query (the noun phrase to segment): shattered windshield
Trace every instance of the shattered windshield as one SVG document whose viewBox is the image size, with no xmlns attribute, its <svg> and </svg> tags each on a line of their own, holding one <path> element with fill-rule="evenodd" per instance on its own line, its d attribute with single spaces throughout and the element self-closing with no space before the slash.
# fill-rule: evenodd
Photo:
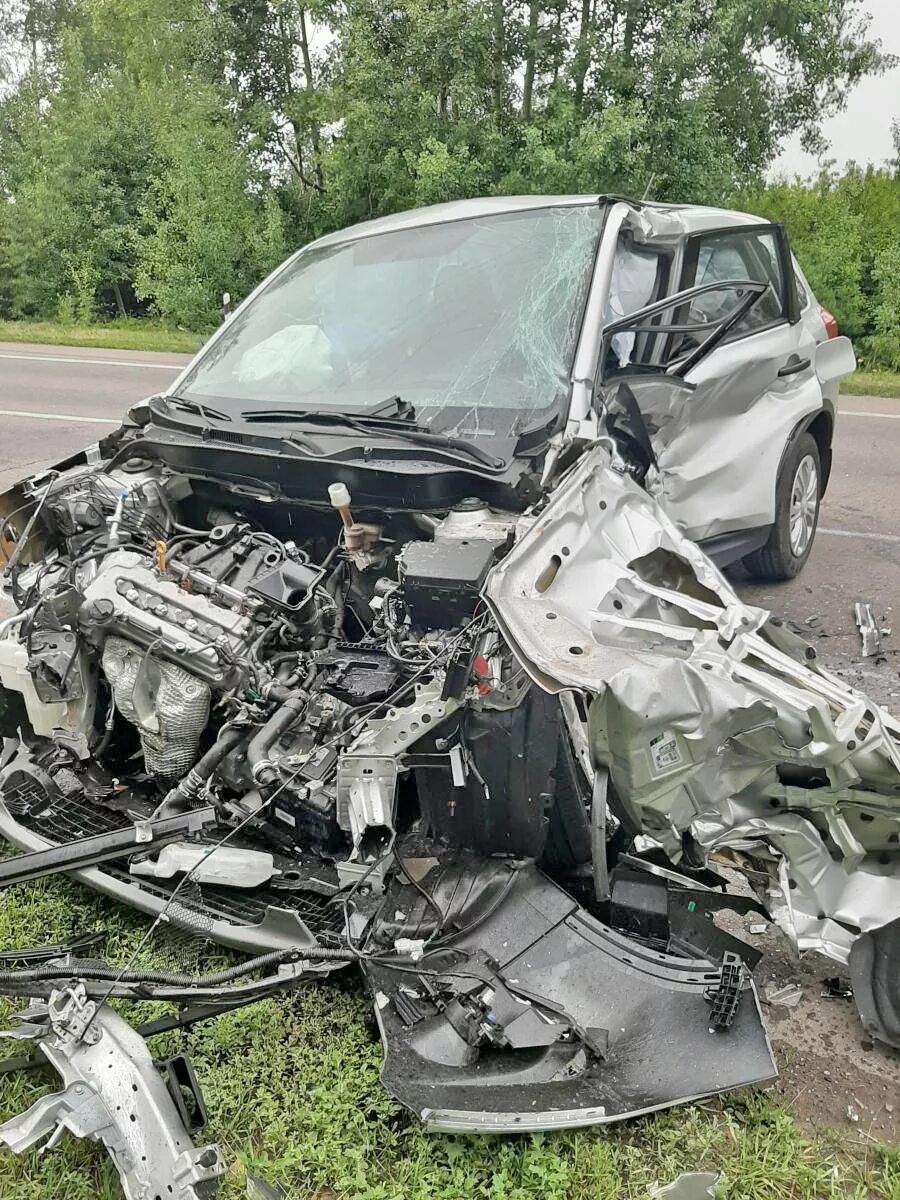
<svg viewBox="0 0 900 1200">
<path fill-rule="evenodd" d="M 239 410 L 257 404 L 285 403 L 300 408 L 359 409 L 398 394 L 428 422 L 444 409 L 453 409 L 453 423 L 476 425 L 479 409 L 509 409 L 525 423 L 527 414 L 557 406 L 565 396 L 602 219 L 598 204 L 543 208 L 415 227 L 307 251 L 276 276 L 244 311 L 235 317 L 178 390 L 180 395 L 198 400 L 232 401 Z"/>
</svg>

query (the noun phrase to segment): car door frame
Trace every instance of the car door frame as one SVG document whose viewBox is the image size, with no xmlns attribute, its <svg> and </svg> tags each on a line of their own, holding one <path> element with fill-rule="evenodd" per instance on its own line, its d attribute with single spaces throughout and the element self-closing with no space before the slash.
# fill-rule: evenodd
<svg viewBox="0 0 900 1200">
<path fill-rule="evenodd" d="M 725 236 L 748 237 L 761 234 L 773 234 L 777 248 L 782 281 L 780 298 L 783 314 L 782 318 L 743 332 L 734 332 L 725 339 L 726 344 L 768 329 L 784 322 L 793 325 L 798 323 L 801 318 L 798 303 L 792 257 L 786 229 L 783 223 L 758 221 L 751 224 L 734 223 L 690 231 L 680 241 L 671 277 L 676 283 L 671 295 L 692 287 L 696 278 L 696 268 L 702 242 L 708 238 Z M 690 265 L 693 265 L 694 281 L 687 283 L 686 278 Z"/>
<path fill-rule="evenodd" d="M 813 350 L 809 360 L 796 353 L 801 386 L 797 390 L 797 404 L 781 406 L 780 395 L 776 406 L 789 420 L 776 427 L 781 443 L 777 460 L 767 455 L 764 490 L 772 495 L 763 503 L 757 490 L 755 507 L 748 508 L 746 524 L 741 527 L 737 513 L 732 513 L 719 529 L 704 530 L 690 521 L 684 521 L 684 528 L 704 543 L 719 561 L 731 561 L 766 541 L 775 513 L 775 493 L 779 467 L 792 437 L 822 411 L 822 390 L 814 383 Z M 803 329 L 797 298 L 790 247 L 784 225 L 776 222 L 749 221 L 745 223 L 735 222 L 687 231 L 679 240 L 670 278 L 675 291 L 669 293 L 669 298 L 677 297 L 682 291 L 694 289 L 685 281 L 697 259 L 704 240 L 718 236 L 742 238 L 765 235 L 773 239 L 780 271 L 780 287 L 777 292 L 781 316 L 755 328 L 731 331 L 699 361 L 687 370 L 685 383 L 691 385 L 690 375 L 699 369 L 703 386 L 703 366 L 715 355 L 747 340 L 779 329 L 792 330 Z M 776 374 L 771 383 L 781 395 L 791 390 L 789 381 Z M 656 356 L 659 366 L 665 363 L 670 341 L 666 337 L 663 350 Z M 777 371 L 791 365 L 792 349 L 788 344 L 784 349 L 786 360 Z M 782 351 L 776 350 L 760 359 L 777 361 Z M 667 370 L 670 376 L 678 375 L 676 359 Z M 680 517 L 676 503 L 670 513 L 677 522 Z M 598 383 L 603 366 L 597 357 Z M 747 411 L 758 403 L 755 398 L 748 402 Z M 773 389 L 768 387 L 759 393 L 760 399 Z M 722 371 L 720 380 L 727 381 L 727 371 Z M 678 323 L 678 309 L 672 323 Z"/>
</svg>

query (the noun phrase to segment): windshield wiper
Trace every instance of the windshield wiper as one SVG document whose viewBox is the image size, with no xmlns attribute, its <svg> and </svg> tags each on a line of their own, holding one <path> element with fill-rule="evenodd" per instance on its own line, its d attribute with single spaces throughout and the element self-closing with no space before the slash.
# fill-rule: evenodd
<svg viewBox="0 0 900 1200">
<path fill-rule="evenodd" d="M 350 428 L 365 433 L 375 433 L 382 432 L 416 444 L 460 452 L 493 469 L 505 467 L 504 460 L 494 457 L 477 445 L 461 437 L 431 432 L 403 417 L 397 416 L 378 416 L 370 413 L 357 415 L 323 410 L 279 410 L 249 410 L 240 414 L 246 421 L 273 423 L 284 421 L 299 421 Z"/>
<path fill-rule="evenodd" d="M 168 406 L 199 415 L 208 421 L 230 422 L 232 418 L 227 414 L 217 409 L 177 395 L 151 397 L 151 406 L 153 400 L 162 400 Z"/>
</svg>

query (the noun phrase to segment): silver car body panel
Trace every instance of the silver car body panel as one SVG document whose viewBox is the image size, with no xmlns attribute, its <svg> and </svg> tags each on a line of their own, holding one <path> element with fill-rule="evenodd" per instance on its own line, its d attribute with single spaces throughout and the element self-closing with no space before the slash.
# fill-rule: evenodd
<svg viewBox="0 0 900 1200">
<path fill-rule="evenodd" d="M 798 424 L 822 410 L 822 391 L 814 369 L 816 345 L 803 325 L 785 323 L 720 347 L 688 374 L 686 381 L 696 387 L 692 392 L 663 377 L 652 392 L 656 411 L 646 412 L 639 398 L 646 393 L 636 389 L 658 461 L 660 472 L 653 488 L 671 517 L 690 538 L 699 541 L 736 530 L 771 524 L 775 520 L 776 480 L 784 450 Z M 810 361 L 810 367 L 798 374 L 778 379 L 777 370 L 793 353 Z"/>
<path fill-rule="evenodd" d="M 749 853 L 768 868 L 770 911 L 800 949 L 817 949 L 845 962 L 856 935 L 900 916 L 900 858 L 895 851 L 900 822 L 900 722 L 815 664 L 815 652 L 758 608 L 744 604 L 701 549 L 682 534 L 660 504 L 612 465 L 606 449 L 599 443 L 563 478 L 546 508 L 487 579 L 486 600 L 526 670 L 549 691 L 578 690 L 590 698 L 589 738 L 594 761 L 607 768 L 632 824 L 659 843 L 678 862 L 687 832 L 703 850 Z M 816 778 L 802 788 L 789 781 L 792 770 Z"/>
</svg>

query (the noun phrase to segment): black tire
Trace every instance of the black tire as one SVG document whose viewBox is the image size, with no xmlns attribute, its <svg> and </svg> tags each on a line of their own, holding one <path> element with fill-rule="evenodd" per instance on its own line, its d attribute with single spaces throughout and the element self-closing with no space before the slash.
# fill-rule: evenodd
<svg viewBox="0 0 900 1200">
<path fill-rule="evenodd" d="M 781 467 L 776 487 L 775 521 L 766 544 L 743 559 L 744 566 L 752 577 L 765 580 L 788 580 L 797 576 L 808 558 L 814 541 L 823 486 L 821 462 L 817 443 L 810 433 L 806 432 L 794 438 L 788 449 Z M 791 540 L 791 523 L 792 495 L 796 484 L 800 486 L 801 481 L 798 472 L 807 459 L 811 461 L 814 472 L 815 490 L 814 509 L 807 501 L 807 511 L 812 511 L 812 525 L 805 542 L 801 537 L 794 547 Z"/>
</svg>

